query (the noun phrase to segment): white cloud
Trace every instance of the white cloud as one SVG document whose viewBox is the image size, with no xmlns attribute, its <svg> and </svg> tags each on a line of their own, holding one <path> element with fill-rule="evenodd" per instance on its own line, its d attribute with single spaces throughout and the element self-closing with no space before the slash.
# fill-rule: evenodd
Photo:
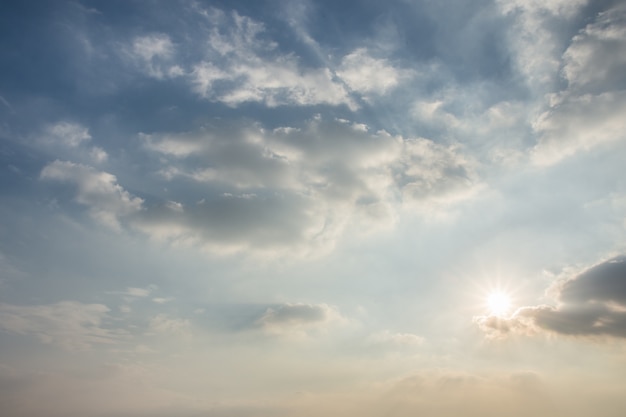
<svg viewBox="0 0 626 417">
<path fill-rule="evenodd" d="M 453 128 L 460 124 L 461 122 L 455 115 L 449 112 L 444 109 L 444 101 L 440 99 L 436 99 L 434 100 L 419 100 L 414 104 L 412 113 L 419 120 L 429 124 L 435 124 L 444 127 L 448 129 Z"/>
<path fill-rule="evenodd" d="M 77 186 L 76 202 L 88 206 L 92 217 L 102 223 L 117 230 L 120 230 L 120 218 L 140 211 L 142 207 L 143 200 L 130 194 L 117 184 L 115 176 L 105 172 L 98 171 L 89 166 L 56 160 L 44 167 L 40 175 L 40 179 L 69 183 Z"/>
<path fill-rule="evenodd" d="M 158 79 L 181 76 L 184 72 L 181 67 L 172 62 L 175 55 L 175 46 L 168 35 L 157 33 L 134 38 L 128 52 L 130 56 L 148 76 Z"/>
<path fill-rule="evenodd" d="M 0 329 L 8 332 L 37 337 L 43 343 L 56 345 L 68 350 L 83 350 L 88 349 L 97 344 L 114 344 L 125 334 L 120 331 L 111 330 L 103 327 L 104 322 L 108 316 L 109 308 L 101 304 L 87 304 L 71 301 L 64 301 L 54 304 L 45 305 L 23 306 L 0 303 Z"/>
<path fill-rule="evenodd" d="M 90 152 L 90 156 L 93 161 L 98 164 L 99 163 L 104 163 L 108 159 L 108 155 L 106 151 L 99 147 L 93 147 Z"/>
<path fill-rule="evenodd" d="M 89 142 L 92 138 L 87 128 L 77 123 L 63 121 L 49 126 L 45 129 L 47 139 L 57 143 L 59 143 L 72 148 L 77 147 L 85 142 Z"/>
<path fill-rule="evenodd" d="M 263 25 L 248 17 L 242 16 L 235 12 L 230 15 L 214 10 L 210 19 L 214 26 L 209 39 L 208 59 L 194 65 L 190 75 L 195 92 L 210 100 L 219 101 L 234 107 L 245 102 L 260 102 L 270 107 L 285 105 L 295 105 L 304 106 L 320 104 L 338 105 L 343 104 L 355 110 L 356 105 L 342 85 L 334 81 L 331 71 L 326 68 L 302 68 L 297 59 L 292 55 L 278 52 L 277 45 L 261 36 L 265 30 Z"/>
<path fill-rule="evenodd" d="M 105 150 L 97 146 L 92 146 L 87 152 L 86 144 L 93 140 L 88 128 L 78 123 L 65 121 L 61 121 L 56 123 L 48 125 L 44 128 L 42 137 L 40 139 L 38 144 L 49 148 L 50 146 L 57 153 L 68 153 L 83 159 L 89 159 L 96 163 L 103 163 L 108 159 L 108 155 Z"/>
<path fill-rule="evenodd" d="M 169 302 L 173 300 L 174 299 L 170 297 L 164 298 L 166 297 L 156 297 L 152 299 L 153 302 L 159 304 L 164 304 Z"/>
<path fill-rule="evenodd" d="M 152 291 L 152 289 L 150 288 L 143 288 L 129 287 L 123 293 L 124 295 L 132 297 L 148 297 Z"/>
<path fill-rule="evenodd" d="M 568 17 L 571 17 L 578 12 L 580 8 L 586 4 L 588 0 L 497 0 L 497 2 L 505 13 L 511 13 L 516 11 L 520 11 L 540 13 L 545 13 L 547 12 L 553 15 Z"/>
<path fill-rule="evenodd" d="M 366 48 L 360 48 L 343 57 L 341 64 L 335 73 L 354 91 L 364 94 L 370 93 L 383 94 L 388 92 L 399 84 L 401 79 L 409 75 L 408 71 L 402 71 L 397 69 L 390 65 L 386 59 L 376 59 L 370 56 Z"/>
<path fill-rule="evenodd" d="M 133 42 L 133 52 L 144 60 L 148 62 L 157 57 L 170 58 L 174 51 L 174 47 L 168 35 L 160 34 L 155 34 L 155 35 L 136 37 Z"/>
<path fill-rule="evenodd" d="M 527 0 L 497 0 L 503 14 L 514 17 L 514 23 L 511 27 L 508 36 L 508 41 L 511 46 L 515 66 L 526 81 L 527 85 L 537 94 L 541 94 L 550 89 L 558 80 L 558 72 L 560 65 L 560 56 L 564 33 L 555 30 L 555 21 L 562 23 L 573 19 L 588 0 L 557 0 L 549 1 Z"/>
</svg>

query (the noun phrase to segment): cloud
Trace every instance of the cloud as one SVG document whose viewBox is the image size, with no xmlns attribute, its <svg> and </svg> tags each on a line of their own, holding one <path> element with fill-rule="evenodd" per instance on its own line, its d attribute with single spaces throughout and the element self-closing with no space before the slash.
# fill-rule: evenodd
<svg viewBox="0 0 626 417">
<path fill-rule="evenodd" d="M 626 337 L 626 256 L 619 256 L 597 264 L 572 278 L 559 283 L 552 288 L 558 302 L 557 306 L 533 306 L 520 308 L 510 318 L 480 317 L 476 319 L 479 326 L 488 333 L 495 336 L 504 335 L 511 332 L 525 333 L 541 331 L 547 331 L 563 335 L 584 336 L 601 336 Z"/>
<path fill-rule="evenodd" d="M 564 65 L 562 71 L 564 76 L 568 82 L 569 89 L 582 93 L 601 93 L 612 90 L 626 88 L 626 77 L 623 72 L 626 67 L 626 4 L 620 3 L 598 14 L 595 20 L 589 24 L 576 35 L 563 55 Z"/>
<path fill-rule="evenodd" d="M 168 35 L 159 33 L 135 37 L 127 51 L 127 53 L 131 58 L 142 70 L 146 74 L 151 77 L 158 79 L 180 76 L 184 74 L 183 69 L 179 66 L 172 63 L 175 56 L 175 46 Z"/>
<path fill-rule="evenodd" d="M 588 0 L 559 0 L 547 1 L 525 0 L 498 0 L 497 3 L 502 13 L 506 16 L 514 17 L 508 36 L 508 40 L 516 68 L 532 92 L 542 95 L 558 81 L 558 71 L 561 64 L 560 57 L 562 44 L 565 40 L 566 31 L 555 30 L 557 21 L 560 25 L 571 21 L 585 4 Z"/>
<path fill-rule="evenodd" d="M 533 150 L 532 156 L 535 163 L 542 165 L 550 165 L 558 162 L 581 151 L 588 151 L 602 144 L 607 144 L 611 142 L 621 141 L 625 139 L 626 124 L 623 115 L 626 110 L 626 91 L 608 92 L 597 95 L 587 95 L 563 98 L 563 101 L 541 116 L 534 125 L 535 130 L 540 134 L 539 142 Z"/>
<path fill-rule="evenodd" d="M 402 155 L 399 159 L 395 174 L 395 179 L 406 202 L 423 202 L 444 203 L 466 198 L 480 187 L 480 180 L 476 171 L 477 163 L 467 156 L 455 145 L 440 145 L 426 138 L 404 140 L 404 147 Z"/>
<path fill-rule="evenodd" d="M 406 347 L 415 346 L 419 346 L 423 344 L 424 340 L 423 338 L 417 335 L 410 333 L 392 332 L 386 329 L 385 331 L 373 334 L 367 339 L 374 344 L 379 344 L 390 345 L 399 347 L 408 346 Z"/>
<path fill-rule="evenodd" d="M 42 145 L 47 148 L 51 147 L 58 153 L 70 152 L 72 154 L 79 157 L 85 157 L 89 160 L 99 163 L 105 162 L 108 158 L 108 153 L 101 148 L 96 146 L 86 149 L 85 145 L 93 140 L 88 128 L 78 123 L 66 121 L 60 121 L 53 124 L 50 124 L 45 127 L 41 136 L 38 140 L 38 145 Z"/>
<path fill-rule="evenodd" d="M 116 230 L 121 230 L 119 218 L 141 211 L 143 200 L 130 194 L 118 184 L 115 176 L 105 172 L 98 171 L 91 167 L 84 165 L 56 160 L 44 167 L 40 175 L 41 180 L 55 181 L 73 184 L 77 187 L 76 202 L 89 207 L 90 215 L 98 221 Z"/>
<path fill-rule="evenodd" d="M 337 310 L 337 309 L 326 304 L 287 303 L 276 307 L 271 307 L 266 310 L 256 323 L 265 331 L 271 334 L 290 335 L 301 335 L 312 330 L 323 330 L 330 325 L 345 322 L 345 320 Z"/>
<path fill-rule="evenodd" d="M 79 124 L 63 121 L 52 125 L 50 125 L 45 129 L 46 135 L 48 139 L 57 143 L 60 143 L 68 147 L 77 147 L 83 143 L 91 140 L 92 138 L 87 128 Z"/>
<path fill-rule="evenodd" d="M 104 328 L 103 324 L 108 317 L 109 308 L 101 304 L 85 304 L 73 301 L 63 301 L 55 304 L 28 306 L 24 306 L 0 303 L 0 330 L 7 332 L 36 337 L 43 343 L 56 345 L 67 350 L 86 350 L 97 344 L 113 344 L 119 341 L 124 336 L 123 332 Z"/>
<path fill-rule="evenodd" d="M 38 148 L 53 152 L 58 157 L 63 155 L 97 163 L 98 164 L 105 163 L 109 156 L 104 149 L 97 146 L 86 146 L 93 140 L 88 128 L 79 123 L 62 120 L 44 127 L 43 131 L 34 143 Z"/>
<path fill-rule="evenodd" d="M 164 314 L 158 314 L 150 320 L 149 327 L 149 331 L 159 334 L 173 334 L 183 336 L 187 336 L 191 334 L 191 325 L 190 321 L 186 319 L 174 318 L 168 316 Z"/>
<path fill-rule="evenodd" d="M 373 93 L 382 95 L 388 92 L 399 84 L 401 79 L 409 75 L 409 71 L 402 71 L 398 70 L 392 66 L 384 59 L 376 59 L 370 56 L 366 48 L 359 48 L 343 57 L 340 65 L 336 72 L 339 77 L 353 90 L 362 94 Z"/>
<path fill-rule="evenodd" d="M 268 130 L 259 125 L 229 126 L 208 126 L 195 132 L 141 134 L 146 151 L 159 155 L 163 165 L 159 171 L 164 179 L 195 190 L 202 194 L 181 196 L 175 204 L 169 202 L 157 207 L 150 207 L 133 221 L 135 226 L 156 238 L 180 241 L 203 242 L 215 249 L 230 250 L 253 249 L 264 251 L 288 247 L 290 252 L 312 249 L 330 249 L 338 238 L 349 229 L 361 233 L 389 227 L 394 223 L 397 210 L 403 205 L 411 208 L 433 206 L 441 208 L 468 197 L 480 184 L 475 164 L 457 145 L 441 145 L 425 138 L 407 139 L 381 131 L 373 132 L 365 125 L 338 119 L 331 121 L 316 118 L 299 127 L 284 127 Z"/>
<path fill-rule="evenodd" d="M 129 287 L 124 291 L 120 293 L 124 295 L 125 296 L 135 298 L 141 298 L 148 297 L 151 293 L 153 289 L 152 287 L 145 288 Z"/>
<path fill-rule="evenodd" d="M 624 22 L 626 22 L 626 6 L 621 3 L 599 14 L 593 22 L 589 24 L 576 35 L 563 55 L 563 75 L 568 83 L 567 88 L 551 96 L 549 108 L 538 118 L 533 127 L 539 136 L 538 143 L 533 151 L 534 162 L 543 165 L 549 165 L 582 151 L 586 151 L 601 145 L 625 140 L 626 122 L 623 116 L 626 109 L 626 33 Z"/>
<path fill-rule="evenodd" d="M 320 104 L 337 105 L 343 104 L 355 110 L 356 105 L 342 84 L 333 80 L 333 75 L 328 68 L 302 68 L 297 59 L 291 54 L 280 54 L 276 43 L 266 38 L 264 25 L 251 18 L 239 15 L 236 11 L 228 14 L 213 8 L 207 15 L 212 26 L 208 42 L 207 58 L 193 65 L 191 72 L 191 79 L 194 91 L 203 97 L 213 101 L 218 101 L 234 107 L 246 102 L 259 102 L 271 107 L 286 105 L 295 105 L 304 106 Z"/>
</svg>

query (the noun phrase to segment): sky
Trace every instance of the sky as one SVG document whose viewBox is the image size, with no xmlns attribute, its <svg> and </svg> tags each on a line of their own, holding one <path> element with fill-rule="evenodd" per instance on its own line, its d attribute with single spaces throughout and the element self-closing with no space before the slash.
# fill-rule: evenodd
<svg viewBox="0 0 626 417">
<path fill-rule="evenodd" d="M 626 16 L 626 2 L 606 0 L 387 0 L 42 1 L 1 2 L 0 6 L 0 410 L 6 417 L 311 417 L 506 416 L 621 417 L 626 406 Z"/>
</svg>

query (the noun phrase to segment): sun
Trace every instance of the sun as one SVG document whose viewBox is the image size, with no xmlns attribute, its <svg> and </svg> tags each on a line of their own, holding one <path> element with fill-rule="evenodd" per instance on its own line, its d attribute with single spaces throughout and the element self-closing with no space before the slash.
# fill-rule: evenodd
<svg viewBox="0 0 626 417">
<path fill-rule="evenodd" d="M 512 305 L 511 301 L 511 297 L 506 293 L 501 291 L 494 291 L 489 294 L 487 298 L 487 306 L 489 310 L 490 315 L 494 316 L 501 317 L 507 314 L 510 310 Z"/>
</svg>

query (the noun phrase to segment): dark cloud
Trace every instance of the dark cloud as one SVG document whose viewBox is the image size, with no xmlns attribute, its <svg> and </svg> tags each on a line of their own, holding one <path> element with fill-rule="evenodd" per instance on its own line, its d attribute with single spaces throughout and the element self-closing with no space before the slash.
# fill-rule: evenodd
<svg viewBox="0 0 626 417">
<path fill-rule="evenodd" d="M 575 305 L 580 304 L 598 302 L 603 303 L 612 302 L 626 306 L 626 256 L 622 255 L 605 262 L 599 264 L 589 269 L 575 278 L 564 283 L 560 292 L 560 299 L 563 303 Z"/>
<path fill-rule="evenodd" d="M 548 331 L 560 334 L 585 336 L 604 335 L 618 337 L 626 337 L 626 256 L 622 255 L 603 262 L 590 268 L 573 278 L 561 283 L 555 287 L 558 306 L 536 306 L 520 308 L 510 319 L 491 316 L 476 317 L 475 320 L 479 326 L 490 335 L 501 336 L 511 332 L 526 333 L 538 331 Z"/>
</svg>

